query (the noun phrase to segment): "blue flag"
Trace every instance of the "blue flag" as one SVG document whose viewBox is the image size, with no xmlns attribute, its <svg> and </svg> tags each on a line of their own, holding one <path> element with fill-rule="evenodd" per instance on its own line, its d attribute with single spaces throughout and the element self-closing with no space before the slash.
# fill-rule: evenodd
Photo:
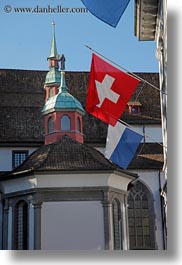
<svg viewBox="0 0 182 265">
<path fill-rule="evenodd" d="M 81 0 L 88 10 L 95 16 L 106 23 L 113 27 L 116 27 L 129 2 L 131 0 Z"/>
<path fill-rule="evenodd" d="M 117 122 L 115 126 L 109 125 L 108 130 L 107 140 L 105 153 L 105 157 L 112 161 L 112 162 L 125 169 L 127 168 L 134 156 L 138 147 L 138 146 L 143 138 L 143 135 L 142 135 L 127 127 L 119 122 Z"/>
</svg>

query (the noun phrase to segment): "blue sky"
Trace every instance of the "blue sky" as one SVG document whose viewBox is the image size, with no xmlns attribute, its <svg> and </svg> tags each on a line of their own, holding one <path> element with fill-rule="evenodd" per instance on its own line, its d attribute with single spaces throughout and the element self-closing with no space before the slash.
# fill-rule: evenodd
<svg viewBox="0 0 182 265">
<path fill-rule="evenodd" d="M 29 0 L 25 1 L 19 0 L 0 0 L 0 34 L 1 38 L 0 45 L 0 68 L 13 69 L 23 69 L 48 70 L 48 66 L 47 57 L 49 56 L 52 33 L 52 29 L 51 22 L 54 20 L 56 24 L 56 37 L 58 52 L 65 55 L 66 59 L 66 70 L 71 71 L 90 71 L 91 51 L 84 46 L 86 44 L 116 63 L 129 70 L 135 72 L 158 72 L 158 62 L 155 56 L 156 44 L 154 41 L 150 42 L 140 42 L 134 35 L 134 0 L 131 0 L 126 10 L 116 28 L 111 27 L 98 19 L 89 13 L 17 13 L 13 10 L 18 7 L 29 8 L 46 8 L 49 4 L 52 9 L 60 5 L 63 8 L 80 8 L 84 6 L 80 0 Z M 8 13 L 4 10 L 7 5 L 13 9 Z"/>
</svg>

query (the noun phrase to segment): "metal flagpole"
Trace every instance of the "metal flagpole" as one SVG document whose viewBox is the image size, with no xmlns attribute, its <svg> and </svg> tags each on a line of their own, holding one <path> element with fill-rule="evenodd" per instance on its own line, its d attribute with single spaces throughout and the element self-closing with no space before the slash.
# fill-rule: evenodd
<svg viewBox="0 0 182 265">
<path fill-rule="evenodd" d="M 146 83 L 157 90 L 163 94 L 167 95 L 167 93 L 163 91 L 149 82 L 142 78 L 130 71 L 114 62 L 101 54 L 93 49 L 87 45 L 84 45 L 94 53 L 103 58 L 109 62 L 113 64 L 119 68 L 130 74 L 135 77 L 141 81 L 145 82 Z"/>
</svg>

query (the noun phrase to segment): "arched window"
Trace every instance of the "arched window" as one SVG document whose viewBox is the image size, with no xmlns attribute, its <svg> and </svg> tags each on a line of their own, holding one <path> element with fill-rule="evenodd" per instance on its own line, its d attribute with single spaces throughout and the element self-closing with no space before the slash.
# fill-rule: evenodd
<svg viewBox="0 0 182 265">
<path fill-rule="evenodd" d="M 122 230 L 121 213 L 121 206 L 119 201 L 115 199 L 114 199 L 112 203 L 112 209 L 113 225 L 113 229 L 114 245 L 114 250 L 121 250 L 122 248 Z"/>
<path fill-rule="evenodd" d="M 48 133 L 52 133 L 54 130 L 54 122 L 52 117 L 51 116 L 48 120 Z"/>
<path fill-rule="evenodd" d="M 70 131 L 71 129 L 71 122 L 69 116 L 65 115 L 64 114 L 61 118 L 61 131 Z"/>
<path fill-rule="evenodd" d="M 154 216 L 152 196 L 150 192 L 145 185 L 138 181 L 131 189 L 128 198 L 128 215 L 129 231 L 130 245 L 130 249 L 155 249 L 154 230 Z"/>
<path fill-rule="evenodd" d="M 81 132 L 81 122 L 79 117 L 77 117 L 77 131 L 80 132 Z"/>
<path fill-rule="evenodd" d="M 27 250 L 28 248 L 28 206 L 26 202 L 24 201 L 20 201 L 16 204 L 15 209 L 15 217 L 14 215 L 15 221 L 15 232 L 14 230 L 15 248 L 17 250 Z"/>
</svg>

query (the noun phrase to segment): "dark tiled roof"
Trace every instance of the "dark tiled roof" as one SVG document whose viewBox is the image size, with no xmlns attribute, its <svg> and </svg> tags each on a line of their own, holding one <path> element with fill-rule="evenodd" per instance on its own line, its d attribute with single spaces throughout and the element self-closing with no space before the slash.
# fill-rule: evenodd
<svg viewBox="0 0 182 265">
<path fill-rule="evenodd" d="M 132 124 L 160 124 L 161 120 L 160 101 L 160 92 L 146 83 L 142 82 L 140 82 L 137 88 L 133 94 L 130 100 L 131 101 L 139 101 L 141 104 L 141 114 L 137 115 L 133 114 L 128 114 L 127 110 L 122 116 L 122 119 L 126 121 L 127 123 Z M 147 81 L 158 88 L 159 88 L 159 74 L 157 73 L 134 73 L 138 76 L 143 79 Z"/>
<path fill-rule="evenodd" d="M 78 170 L 80 171 L 87 170 L 91 171 L 104 170 L 113 170 L 118 169 L 126 173 L 129 173 L 129 171 L 120 169 L 117 165 L 115 165 L 105 158 L 104 155 L 95 149 L 85 144 L 81 144 L 67 136 L 63 136 L 60 140 L 54 143 L 47 145 L 43 145 L 40 147 L 33 153 L 18 167 L 12 171 L 8 173 L 3 174 L 0 178 L 6 179 L 8 175 L 14 177 L 19 174 L 24 173 L 35 171 L 74 171 Z M 152 169 L 157 170 L 162 169 L 163 161 L 162 146 L 154 143 L 148 144 L 140 144 L 135 156 L 128 168 L 128 170 L 147 169 L 147 170 Z"/>
<path fill-rule="evenodd" d="M 41 110 L 45 102 L 45 96 L 44 85 L 45 77 L 48 71 L 18 70 L 2 70 L 0 72 L 0 111 L 1 115 L 0 124 L 0 143 L 16 142 L 35 143 L 43 143 L 44 139 L 44 119 L 42 115 Z M 153 88 L 146 84 L 139 83 L 137 88 L 130 101 L 135 101 L 136 99 L 142 104 L 141 109 L 141 114 L 137 115 L 128 114 L 127 109 L 121 118 L 126 122 L 132 124 L 150 124 L 154 123 L 158 125 L 161 121 L 160 116 L 160 105 L 159 92 Z M 107 124 L 106 124 L 87 113 L 83 119 L 83 130 L 86 142 L 95 143 L 95 142 L 104 143 L 107 133 Z M 66 82 L 68 87 L 68 91 L 82 103 L 83 107 L 85 107 L 87 87 L 89 75 L 89 72 L 66 72 Z M 159 88 L 159 80 L 158 73 L 138 73 L 136 74 Z"/>
<path fill-rule="evenodd" d="M 130 164 L 128 169 L 162 169 L 163 165 L 163 147 L 160 145 L 156 143 L 144 143 L 146 144 L 141 143 L 139 146 L 135 156 Z"/>
<path fill-rule="evenodd" d="M 82 144 L 72 139 L 65 135 L 58 141 L 54 143 L 48 145 L 44 145 L 40 147 L 33 153 L 29 156 L 27 160 L 23 162 L 24 163 L 11 172 L 14 173 L 30 170 L 31 171 L 52 171 L 75 170 L 113 170 L 117 168 L 105 158 L 100 152 L 93 148 L 85 144 Z"/>
</svg>

